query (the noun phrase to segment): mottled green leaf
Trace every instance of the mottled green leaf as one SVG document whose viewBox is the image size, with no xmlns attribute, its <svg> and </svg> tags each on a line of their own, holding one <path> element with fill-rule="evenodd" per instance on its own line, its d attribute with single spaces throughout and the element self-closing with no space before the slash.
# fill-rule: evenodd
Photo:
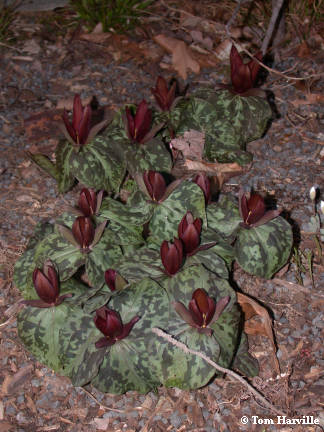
<svg viewBox="0 0 324 432">
<path fill-rule="evenodd" d="M 165 201 L 155 207 L 155 209 L 149 225 L 150 235 L 150 242 L 156 243 L 158 246 L 165 240 L 173 240 L 174 236 L 178 237 L 178 226 L 182 219 L 188 211 L 191 211 L 195 218 L 201 218 L 206 226 L 205 203 L 204 194 L 199 186 L 193 182 L 185 181 L 180 184 L 169 196 Z"/>
<path fill-rule="evenodd" d="M 263 225 L 249 229 L 241 228 L 238 232 L 237 239 L 234 246 L 236 259 L 241 267 L 248 273 L 265 278 L 271 278 L 288 260 L 291 250 L 293 239 L 291 227 L 286 220 L 281 217 L 277 217 Z"/>
<path fill-rule="evenodd" d="M 19 336 L 29 351 L 42 363 L 54 370 L 60 372 L 63 366 L 59 357 L 61 348 L 59 342 L 59 331 L 63 328 L 72 309 L 67 305 L 63 303 L 56 307 L 42 309 L 30 306 L 26 306 L 18 315 L 17 320 L 18 332 Z"/>
<path fill-rule="evenodd" d="M 212 229 L 218 233 L 223 237 L 229 237 L 233 235 L 242 221 L 238 208 L 238 203 L 231 197 L 227 195 L 222 195 L 217 203 L 212 203 L 207 206 L 206 211 L 207 216 L 208 228 Z"/>
<path fill-rule="evenodd" d="M 73 151 L 74 153 L 73 146 L 67 141 L 61 140 L 58 144 L 55 151 L 56 164 L 56 168 L 58 172 L 58 189 L 60 193 L 64 193 L 71 189 L 75 182 L 75 177 L 71 170 L 70 163 L 70 157 Z"/>
</svg>

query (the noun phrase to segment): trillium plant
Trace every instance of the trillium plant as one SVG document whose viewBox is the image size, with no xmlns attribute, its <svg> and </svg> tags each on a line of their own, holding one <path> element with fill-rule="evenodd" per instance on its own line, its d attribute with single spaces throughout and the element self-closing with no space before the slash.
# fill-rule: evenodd
<svg viewBox="0 0 324 432">
<path fill-rule="evenodd" d="M 84 106 L 79 96 L 75 96 L 72 118 L 64 110 L 62 122 L 66 139 L 57 146 L 55 164 L 38 154 L 32 158 L 57 179 L 60 193 L 69 190 L 77 180 L 81 183 L 73 206 L 59 216 L 54 223 L 39 224 L 24 253 L 15 264 L 14 281 L 22 293 L 24 307 L 18 315 L 18 329 L 20 337 L 31 354 L 59 374 L 70 377 L 74 385 L 82 386 L 90 383 L 101 391 L 120 394 L 132 389 L 143 393 L 161 386 L 194 389 L 207 385 L 216 375 L 215 369 L 199 357 L 186 354 L 179 348 L 157 337 L 152 329 L 159 328 L 193 350 L 201 352 L 223 367 L 239 369 L 247 377 L 258 373 L 257 361 L 249 355 L 246 334 L 241 330 L 242 315 L 231 283 L 233 262 L 237 262 L 249 274 L 269 279 L 287 263 L 292 245 L 292 229 L 278 209 L 268 208 L 264 197 L 255 192 L 237 191 L 237 197 L 218 191 L 216 200 L 212 193 L 210 172 L 188 172 L 177 176 L 173 170 L 176 161 L 169 145 L 172 134 L 179 136 L 189 130 L 204 131 L 206 137 L 201 162 L 236 162 L 241 165 L 251 160 L 243 145 L 261 136 L 270 117 L 270 108 L 262 97 L 245 94 L 254 82 L 257 68 L 255 64 L 242 64 L 233 48 L 231 56 L 233 90 L 201 89 L 189 97 L 176 97 L 176 86 L 159 77 L 152 91 L 159 109 L 154 111 L 144 99 L 137 105 L 128 105 L 117 112 L 110 124 L 91 125 L 91 106 Z"/>
</svg>

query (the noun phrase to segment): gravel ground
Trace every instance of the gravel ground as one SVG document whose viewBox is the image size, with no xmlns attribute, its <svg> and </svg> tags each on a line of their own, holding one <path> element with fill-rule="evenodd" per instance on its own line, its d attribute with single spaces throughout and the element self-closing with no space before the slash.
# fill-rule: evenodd
<svg viewBox="0 0 324 432">
<path fill-rule="evenodd" d="M 154 86 L 157 68 L 137 59 L 115 60 L 113 56 L 99 47 L 77 40 L 70 43 L 36 39 L 35 54 L 22 42 L 13 49 L 2 47 L 0 80 L 0 218 L 1 222 L 0 243 L 0 310 L 8 322 L 0 331 L 1 344 L 0 357 L 1 372 L 0 431 L 11 430 L 20 432 L 53 430 L 68 431 L 207 431 L 265 430 L 263 425 L 241 425 L 240 418 L 244 415 L 248 417 L 273 418 L 273 414 L 261 407 L 241 385 L 228 379 L 217 379 L 207 388 L 192 392 L 161 388 L 158 392 L 145 395 L 130 392 L 122 396 L 103 394 L 90 387 L 85 390 L 73 387 L 68 379 L 57 376 L 26 353 L 17 336 L 15 306 L 20 297 L 18 291 L 11 283 L 13 264 L 23 250 L 37 222 L 52 219 L 61 212 L 62 206 L 72 201 L 76 195 L 75 189 L 64 196 L 57 196 L 55 181 L 44 175 L 28 161 L 24 152 L 30 148 L 52 153 L 58 138 L 55 132 L 46 139 L 42 130 L 44 123 L 39 123 L 39 138 L 31 135 L 29 118 L 35 113 L 53 110 L 59 101 L 79 91 L 84 98 L 96 96 L 100 104 L 116 108 L 127 102 L 138 102 L 143 98 L 151 100 L 150 88 Z M 257 336 L 250 337 L 251 352 L 260 362 L 260 376 L 253 379 L 253 384 L 273 403 L 297 417 L 305 415 L 322 416 L 320 398 L 324 395 L 323 361 L 323 299 L 324 277 L 323 266 L 315 255 L 313 263 L 313 285 L 308 271 L 301 274 L 303 285 L 299 285 L 298 269 L 293 260 L 285 272 L 268 281 L 248 275 L 236 267 L 233 279 L 241 291 L 256 298 L 272 311 L 282 377 L 275 376 L 269 353 L 271 349 L 268 338 Z M 267 79 L 265 86 L 274 93 L 278 115 L 263 138 L 248 145 L 248 150 L 254 154 L 254 164 L 247 174 L 232 179 L 225 185 L 224 192 L 238 192 L 239 184 L 273 196 L 286 213 L 294 227 L 296 243 L 303 249 L 317 252 L 310 235 L 305 234 L 313 209 L 309 196 L 309 187 L 316 185 L 324 196 L 324 104 L 309 102 L 307 91 L 279 76 L 273 75 Z M 283 72 L 294 66 L 294 75 L 306 76 L 323 70 L 324 55 L 317 50 L 308 58 L 296 58 L 296 48 L 290 46 L 282 53 L 283 61 L 274 66 Z M 200 75 L 190 75 L 187 81 L 192 88 L 205 82 L 212 86 L 225 79 L 224 69 L 204 69 Z M 315 81 L 310 93 L 323 94 L 323 82 Z M 279 430 L 278 425 L 266 425 L 269 431 Z M 316 431 L 315 426 L 303 426 L 302 430 Z"/>
</svg>

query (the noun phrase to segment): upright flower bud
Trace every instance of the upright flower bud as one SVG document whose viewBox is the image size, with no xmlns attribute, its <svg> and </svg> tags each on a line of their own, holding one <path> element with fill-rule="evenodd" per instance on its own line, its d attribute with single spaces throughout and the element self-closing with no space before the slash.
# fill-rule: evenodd
<svg viewBox="0 0 324 432">
<path fill-rule="evenodd" d="M 181 221 L 178 227 L 178 235 L 180 239 L 183 243 L 185 252 L 188 256 L 194 253 L 198 247 L 200 243 L 200 237 L 202 226 L 201 219 L 198 218 L 194 219 L 192 213 L 188 211 Z"/>
<path fill-rule="evenodd" d="M 155 88 L 152 88 L 151 91 L 154 96 L 157 103 L 162 111 L 169 111 L 171 108 L 173 101 L 174 103 L 176 88 L 176 82 L 174 82 L 170 88 L 169 90 L 166 81 L 163 77 L 159 76 L 157 80 Z"/>
<path fill-rule="evenodd" d="M 92 111 L 90 105 L 83 107 L 82 105 L 80 96 L 77 94 L 74 98 L 73 108 L 72 123 L 70 123 L 67 112 L 66 113 L 65 109 L 62 117 L 64 122 L 65 127 L 73 142 L 78 146 L 83 146 L 87 141 L 90 132 L 91 126 L 91 121 Z"/>
<path fill-rule="evenodd" d="M 240 214 L 243 220 L 242 226 L 246 228 L 250 228 L 259 226 L 271 220 L 276 217 L 280 214 L 280 210 L 272 210 L 266 211 L 266 207 L 262 196 L 256 193 L 254 193 L 249 196 L 245 195 L 241 188 L 239 195 L 239 208 Z"/>
<path fill-rule="evenodd" d="M 77 217 L 72 226 L 72 233 L 74 238 L 83 250 L 87 250 L 94 240 L 95 230 L 90 218 L 82 216 Z"/>
<path fill-rule="evenodd" d="M 234 45 L 232 45 L 230 56 L 231 74 L 231 78 L 233 89 L 237 93 L 243 93 L 253 88 L 260 66 L 256 60 L 252 59 L 248 63 L 244 64 L 241 56 L 238 51 Z M 255 55 L 258 60 L 262 60 L 262 53 L 260 52 Z"/>
<path fill-rule="evenodd" d="M 205 201 L 206 205 L 210 202 L 211 198 L 211 192 L 210 181 L 208 177 L 204 174 L 198 174 L 194 179 L 193 181 L 201 188 L 203 192 L 205 197 Z"/>
<path fill-rule="evenodd" d="M 97 195 L 94 189 L 90 189 L 84 188 L 81 191 L 78 203 L 78 206 L 82 212 L 84 216 L 89 217 L 95 214 L 96 213 L 97 203 Z"/>
<path fill-rule="evenodd" d="M 162 263 L 165 269 L 166 273 L 170 276 L 172 276 L 178 272 L 182 265 L 183 257 L 183 247 L 182 243 L 179 239 L 175 238 L 174 239 L 173 243 L 165 240 L 161 245 L 160 252 Z"/>
<path fill-rule="evenodd" d="M 161 199 L 165 192 L 166 188 L 166 183 L 163 176 L 159 173 L 151 170 L 149 171 L 144 172 L 143 177 L 144 182 L 147 190 L 149 194 L 153 201 L 157 201 L 157 202 Z"/>
<path fill-rule="evenodd" d="M 128 135 L 130 139 L 138 143 L 142 143 L 145 139 L 145 137 L 149 132 L 151 128 L 152 117 L 152 113 L 148 106 L 147 102 L 143 99 L 142 102 L 138 105 L 135 116 L 131 111 L 130 107 L 126 107 L 127 129 Z"/>
</svg>

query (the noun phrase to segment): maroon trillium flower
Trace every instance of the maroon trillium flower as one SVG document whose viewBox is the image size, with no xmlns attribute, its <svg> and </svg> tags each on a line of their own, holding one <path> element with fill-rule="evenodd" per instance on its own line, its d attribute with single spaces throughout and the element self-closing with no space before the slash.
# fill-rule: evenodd
<svg viewBox="0 0 324 432">
<path fill-rule="evenodd" d="M 181 221 L 178 227 L 178 235 L 184 246 L 185 253 L 189 256 L 195 253 L 200 243 L 200 238 L 202 226 L 202 221 L 198 218 L 195 219 L 190 211 L 188 211 Z"/>
<path fill-rule="evenodd" d="M 243 220 L 241 226 L 248 228 L 258 227 L 258 226 L 262 225 L 280 215 L 280 210 L 271 210 L 267 211 L 266 208 L 263 197 L 255 192 L 249 196 L 245 195 L 242 188 L 239 193 L 239 208 L 240 214 Z"/>
<path fill-rule="evenodd" d="M 244 64 L 241 56 L 238 51 L 234 45 L 232 45 L 230 56 L 231 74 L 231 79 L 234 92 L 241 94 L 253 88 L 260 66 L 256 60 L 252 59 L 248 63 Z M 262 60 L 262 53 L 258 52 L 255 56 L 258 60 Z"/>
<path fill-rule="evenodd" d="M 171 108 L 173 101 L 174 103 L 176 88 L 176 82 L 173 83 L 169 90 L 166 81 L 163 77 L 159 76 L 157 80 L 155 88 L 152 88 L 151 91 L 154 96 L 157 103 L 163 112 L 164 111 L 169 111 Z"/>
<path fill-rule="evenodd" d="M 94 189 L 90 189 L 84 188 L 81 191 L 78 203 L 78 206 L 82 212 L 84 216 L 89 217 L 98 213 L 99 210 L 101 205 L 103 195 L 103 191 L 98 192 L 98 194 L 96 193 Z"/>
<path fill-rule="evenodd" d="M 111 346 L 119 340 L 121 340 L 128 336 L 133 327 L 140 317 L 136 316 L 128 323 L 124 325 L 118 312 L 107 307 L 103 306 L 97 310 L 94 318 L 94 322 L 96 326 L 105 336 L 97 341 L 95 345 L 97 349 L 104 347 Z"/>
<path fill-rule="evenodd" d="M 79 216 L 75 220 L 72 226 L 72 233 L 74 238 L 79 245 L 82 249 L 87 250 L 93 242 L 95 234 L 95 230 L 91 220 L 89 217 Z"/>
<path fill-rule="evenodd" d="M 180 239 L 174 238 L 173 243 L 165 240 L 161 245 L 160 252 L 162 263 L 165 269 L 166 273 L 170 276 L 172 276 L 178 272 L 181 267 L 183 259 L 183 245 Z"/>
<path fill-rule="evenodd" d="M 210 202 L 211 198 L 211 192 L 210 181 L 208 177 L 204 174 L 199 174 L 194 178 L 193 182 L 197 184 L 202 190 L 204 194 L 205 197 L 205 201 L 206 205 Z"/>
<path fill-rule="evenodd" d="M 143 143 L 146 137 L 149 133 L 151 128 L 152 117 L 152 113 L 148 106 L 147 101 L 143 100 L 137 107 L 135 117 L 132 113 L 130 108 L 126 106 L 127 129 L 128 135 L 130 139 L 139 143 Z"/>
<path fill-rule="evenodd" d="M 91 121 L 92 111 L 90 105 L 83 107 L 82 105 L 80 96 L 77 94 L 74 98 L 73 108 L 72 123 L 70 123 L 66 110 L 65 109 L 62 117 L 67 131 L 74 143 L 78 146 L 84 145 L 87 141 L 90 132 L 91 126 Z"/>
<path fill-rule="evenodd" d="M 149 171 L 144 172 L 143 177 L 144 182 L 147 190 L 149 194 L 153 201 L 159 202 L 160 200 L 163 196 L 166 190 L 166 183 L 163 176 L 159 173 L 151 170 Z"/>
<path fill-rule="evenodd" d="M 33 272 L 33 284 L 38 296 L 39 296 L 40 300 L 26 300 L 21 303 L 31 306 L 43 308 L 47 308 L 57 306 L 62 303 L 64 299 L 68 297 L 72 297 L 72 294 L 66 294 L 59 297 L 59 282 L 57 274 L 55 269 L 52 265 L 50 261 L 46 261 L 43 267 L 43 272 L 40 268 L 35 268 Z"/>
<path fill-rule="evenodd" d="M 211 335 L 212 333 L 212 329 L 208 328 L 208 325 L 216 321 L 219 317 L 228 303 L 230 298 L 229 295 L 221 299 L 216 303 L 212 298 L 208 296 L 204 290 L 199 288 L 195 290 L 189 303 L 189 307 L 188 309 L 180 302 L 174 302 L 173 305 L 176 311 L 181 317 L 186 322 L 191 326 L 197 328 L 199 332 Z"/>
</svg>

